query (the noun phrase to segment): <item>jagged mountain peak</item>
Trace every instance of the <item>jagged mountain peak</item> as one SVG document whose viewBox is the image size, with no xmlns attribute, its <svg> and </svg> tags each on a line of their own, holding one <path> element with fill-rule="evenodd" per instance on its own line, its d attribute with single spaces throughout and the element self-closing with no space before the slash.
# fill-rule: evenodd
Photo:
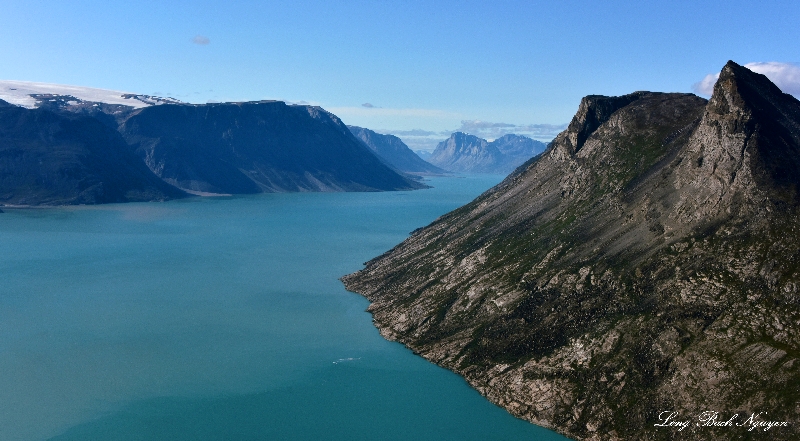
<svg viewBox="0 0 800 441">
<path fill-rule="evenodd" d="M 474 135 L 469 134 L 464 132 L 456 131 L 456 132 L 452 133 L 450 138 L 456 140 L 481 141 L 482 139 Z"/>
<path fill-rule="evenodd" d="M 800 102 L 793 96 L 783 92 L 764 75 L 752 71 L 732 61 L 728 61 L 722 70 L 707 108 L 709 112 L 727 116 L 728 119 L 741 118 L 739 126 L 734 128 L 754 129 L 754 127 L 743 126 L 756 110 L 760 115 L 760 119 L 774 119 L 781 124 L 791 126 L 792 132 L 796 132 L 798 128 L 797 119 Z M 793 137 L 798 134 L 792 133 Z"/>
<path fill-rule="evenodd" d="M 765 76 L 729 61 L 722 70 L 700 124 L 694 132 L 685 152 L 685 160 L 676 176 L 676 188 L 688 195 L 676 209 L 686 216 L 713 218 L 740 211 L 754 216 L 762 210 L 765 202 L 798 204 L 800 180 L 800 101 L 788 94 L 784 93 Z"/>
<path fill-rule="evenodd" d="M 447 140 L 443 142 L 447 151 L 458 151 L 469 150 L 484 149 L 490 143 L 486 140 L 473 135 L 462 132 L 454 132 Z"/>
<path fill-rule="evenodd" d="M 784 93 L 764 75 L 753 71 L 732 61 L 728 61 L 721 71 L 719 78 L 714 87 L 714 91 L 710 100 L 709 110 L 718 109 L 723 112 L 729 112 L 743 107 L 755 105 L 760 101 L 771 101 L 783 95 L 796 101 L 792 96 Z"/>
</svg>

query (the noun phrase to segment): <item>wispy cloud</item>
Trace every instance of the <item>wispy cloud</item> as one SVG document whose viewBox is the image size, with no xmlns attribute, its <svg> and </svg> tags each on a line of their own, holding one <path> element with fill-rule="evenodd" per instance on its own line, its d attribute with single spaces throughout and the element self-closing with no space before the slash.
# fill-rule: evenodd
<svg viewBox="0 0 800 441">
<path fill-rule="evenodd" d="M 754 72 L 762 74 L 766 76 L 784 92 L 800 98 L 800 66 L 791 63 L 775 62 L 754 62 L 743 65 L 747 68 Z M 715 74 L 708 74 L 699 82 L 693 85 L 694 92 L 700 95 L 709 96 L 713 94 L 713 87 L 719 77 L 719 73 Z"/>
<path fill-rule="evenodd" d="M 379 133 L 390 134 L 397 136 L 413 150 L 434 150 L 438 143 L 450 137 L 452 133 L 460 131 L 489 140 L 495 139 L 507 134 L 515 134 L 527 136 L 534 139 L 545 142 L 551 141 L 555 136 L 566 128 L 567 124 L 556 125 L 552 124 L 516 124 L 475 120 L 462 120 L 460 127 L 451 130 L 433 131 L 420 129 L 406 130 L 374 130 Z"/>
<path fill-rule="evenodd" d="M 365 103 L 360 106 L 340 107 L 325 107 L 326 110 L 336 115 L 348 124 L 368 128 L 383 134 L 389 134 L 399 137 L 413 150 L 433 150 L 439 142 L 447 139 L 453 133 L 458 131 L 468 133 L 491 141 L 507 134 L 519 134 L 541 141 L 548 142 L 567 127 L 567 124 L 520 124 L 464 119 L 464 114 L 436 109 L 414 108 L 387 108 L 375 106 L 371 103 Z M 387 129 L 391 126 L 406 126 L 403 128 Z M 452 127 L 452 129 L 438 130 L 446 127 Z"/>
<path fill-rule="evenodd" d="M 359 106 L 360 107 L 332 107 L 325 109 L 341 117 L 356 116 L 372 116 L 395 117 L 416 117 L 439 118 L 451 118 L 459 115 L 454 113 L 436 109 L 410 108 L 391 108 Z"/>
<path fill-rule="evenodd" d="M 206 45 L 210 44 L 210 39 L 204 36 L 200 35 L 197 35 L 192 38 L 192 43 L 199 45 Z"/>
<path fill-rule="evenodd" d="M 712 95 L 714 86 L 719 76 L 719 72 L 715 74 L 709 74 L 705 76 L 702 80 L 692 85 L 692 88 L 695 93 L 699 95 L 708 96 Z"/>
<path fill-rule="evenodd" d="M 800 66 L 795 64 L 775 62 L 758 62 L 744 65 L 749 69 L 755 72 L 760 73 L 766 76 L 778 86 L 782 91 L 796 96 L 800 96 Z"/>
<path fill-rule="evenodd" d="M 527 136 L 536 139 L 549 141 L 566 128 L 567 124 L 556 125 L 550 124 L 525 124 L 521 125 L 499 122 L 492 122 L 476 120 L 462 120 L 460 128 L 456 130 L 477 136 L 488 139 L 495 139 L 503 136 L 507 134 L 517 134 Z"/>
<path fill-rule="evenodd" d="M 431 131 L 420 129 L 414 129 L 410 130 L 406 130 L 384 131 L 380 133 L 388 133 L 390 132 L 396 136 L 440 136 L 443 134 L 448 134 L 449 137 L 449 132 L 441 132 Z"/>
<path fill-rule="evenodd" d="M 486 121 L 474 120 L 471 121 L 467 120 L 461 120 L 461 131 L 478 131 L 493 130 L 510 128 L 516 126 L 514 124 L 504 123 L 495 123 Z"/>
</svg>

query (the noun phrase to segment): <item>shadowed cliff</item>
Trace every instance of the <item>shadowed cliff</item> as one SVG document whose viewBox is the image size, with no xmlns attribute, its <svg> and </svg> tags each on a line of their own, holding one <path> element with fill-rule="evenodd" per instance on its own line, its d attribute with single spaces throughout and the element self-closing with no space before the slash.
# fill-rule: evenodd
<svg viewBox="0 0 800 441">
<path fill-rule="evenodd" d="M 184 192 L 164 182 L 152 173 L 130 149 L 118 133 L 92 117 L 52 112 L 45 109 L 26 109 L 0 101 L 0 203 L 11 205 L 54 205 L 166 200 L 188 196 Z"/>
<path fill-rule="evenodd" d="M 189 191 L 215 193 L 245 193 L 303 191 L 368 191 L 416 189 L 426 186 L 398 174 L 383 163 L 365 146 L 357 140 L 337 117 L 317 107 L 288 105 L 277 101 L 210 104 L 202 105 L 162 105 L 145 108 L 130 116 L 120 127 L 120 131 L 133 149 L 156 175 L 175 186 Z"/>
</svg>

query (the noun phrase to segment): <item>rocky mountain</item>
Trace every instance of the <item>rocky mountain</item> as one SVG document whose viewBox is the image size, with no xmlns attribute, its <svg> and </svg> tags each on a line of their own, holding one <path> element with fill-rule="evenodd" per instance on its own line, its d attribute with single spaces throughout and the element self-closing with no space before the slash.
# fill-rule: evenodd
<svg viewBox="0 0 800 441">
<path fill-rule="evenodd" d="M 447 173 L 447 172 L 425 161 L 416 154 L 401 140 L 397 136 L 379 134 L 371 130 L 355 126 L 348 126 L 351 133 L 364 143 L 389 165 L 404 173 L 419 175 L 442 175 Z"/>
<path fill-rule="evenodd" d="M 54 112 L 46 109 L 26 109 L 0 100 L 0 205 L 44 205 L 89 204 L 117 202 L 162 200 L 185 197 L 186 193 L 165 183 L 151 172 L 137 156 L 133 154 L 118 132 L 92 117 Z"/>
<path fill-rule="evenodd" d="M 556 138 L 544 154 L 525 163 L 494 189 L 414 233 L 405 242 L 366 264 L 365 269 L 343 278 L 347 288 L 367 296 L 376 326 L 386 338 L 402 342 L 426 358 L 460 374 L 481 393 L 516 416 L 581 440 L 680 440 L 800 439 L 800 127 L 800 101 L 782 92 L 765 77 L 730 61 L 723 69 L 709 102 L 690 94 L 639 92 L 620 97 L 587 96 L 567 129 Z"/>
<path fill-rule="evenodd" d="M 169 98 L 73 86 L 2 80 L 0 84 L 0 97 L 10 101 L 16 109 L 47 111 L 66 121 L 97 121 L 124 136 L 125 152 L 172 186 L 167 196 L 153 193 L 152 198 L 159 199 L 184 195 L 184 191 L 195 194 L 217 194 L 297 191 L 369 191 L 415 189 L 427 187 L 384 164 L 370 149 L 352 135 L 337 117 L 317 107 L 287 105 L 281 101 L 192 105 Z M 24 198 L 27 204 L 90 203 L 109 202 L 104 197 L 69 199 L 66 195 L 51 197 L 34 191 Z M 43 169 L 63 167 L 55 155 L 40 157 Z M 10 176 L 5 177 L 8 185 L 0 189 L 20 196 L 17 178 Z M 116 156 L 121 138 L 117 136 L 107 146 Z M 47 150 L 44 139 L 57 143 L 62 141 L 46 137 L 38 144 L 40 149 Z M 85 136 L 94 136 L 95 127 L 87 125 Z M 92 144 L 93 154 L 101 154 L 102 146 Z M 13 130 L 36 131 L 36 127 L 20 127 Z M 28 167 L 26 172 L 30 178 L 38 169 Z M 21 198 L 7 195 L 8 201 Z M 32 123 L 30 118 L 18 124 Z M 0 123 L 13 124 L 13 119 Z M 45 198 L 38 201 L 35 194 Z M 124 171 L 119 177 L 129 176 Z"/>
<path fill-rule="evenodd" d="M 438 144 L 428 161 L 437 166 L 449 171 L 467 173 L 492 173 L 503 174 L 508 173 L 535 155 L 543 151 L 545 147 L 543 143 L 518 135 L 509 134 L 490 142 L 478 137 L 460 132 L 452 133 L 450 138 Z"/>
<path fill-rule="evenodd" d="M 380 160 L 361 142 L 357 140 L 337 117 L 318 107 L 290 105 L 279 101 L 191 105 L 187 104 L 152 106 L 141 109 L 126 119 L 119 129 L 132 148 L 155 174 L 176 187 L 195 193 L 244 193 L 310 191 L 370 191 L 424 188 L 424 184 L 399 175 Z"/>
</svg>

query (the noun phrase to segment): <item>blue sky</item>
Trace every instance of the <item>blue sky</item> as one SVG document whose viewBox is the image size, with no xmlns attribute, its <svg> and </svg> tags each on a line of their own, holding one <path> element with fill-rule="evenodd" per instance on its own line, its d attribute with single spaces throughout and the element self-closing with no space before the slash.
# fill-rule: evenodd
<svg viewBox="0 0 800 441">
<path fill-rule="evenodd" d="M 800 63 L 800 2 L 706 1 L 550 1 L 324 1 L 264 2 L 180 1 L 64 1 L 3 0 L 0 10 L 0 79 L 61 83 L 171 96 L 189 102 L 277 99 L 321 105 L 347 122 L 414 140 L 413 134 L 431 136 L 462 128 L 489 131 L 524 129 L 548 134 L 570 120 L 582 96 L 590 94 L 620 95 L 638 90 L 691 92 L 694 84 L 719 71 L 729 58 L 740 63 L 771 62 Z"/>
</svg>

